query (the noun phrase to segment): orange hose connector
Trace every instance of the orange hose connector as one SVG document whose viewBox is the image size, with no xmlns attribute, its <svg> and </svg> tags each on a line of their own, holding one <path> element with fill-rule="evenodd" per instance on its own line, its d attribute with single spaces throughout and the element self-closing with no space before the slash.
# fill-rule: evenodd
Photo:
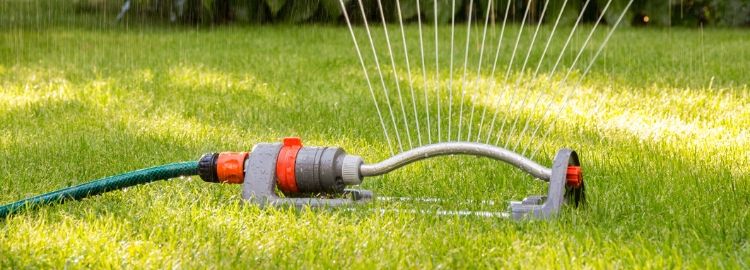
<svg viewBox="0 0 750 270">
<path fill-rule="evenodd" d="M 216 163 L 216 172 L 220 183 L 227 183 L 240 184 L 244 182 L 244 163 L 247 158 L 249 154 L 248 152 L 223 152 L 219 154 Z"/>
</svg>

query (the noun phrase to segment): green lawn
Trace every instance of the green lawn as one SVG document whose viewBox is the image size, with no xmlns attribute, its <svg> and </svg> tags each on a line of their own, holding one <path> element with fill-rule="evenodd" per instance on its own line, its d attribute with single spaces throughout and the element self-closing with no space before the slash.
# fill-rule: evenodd
<svg viewBox="0 0 750 270">
<path fill-rule="evenodd" d="M 0 268 L 451 268 L 719 268 L 750 268 L 750 92 L 747 88 L 750 54 L 747 30 L 625 29 L 618 31 L 568 108 L 556 117 L 559 121 L 536 160 L 548 166 L 557 148 L 569 147 L 579 151 L 586 175 L 589 208 L 567 209 L 554 220 L 521 222 L 475 217 L 451 217 L 370 211 L 379 208 L 422 208 L 430 205 L 373 203 L 357 211 L 265 209 L 239 204 L 239 186 L 207 184 L 196 177 L 164 181 L 19 214 L 0 222 Z M 345 26 L 230 26 L 200 29 L 172 27 L 106 26 L 99 28 L 52 26 L 36 31 L 33 26 L 3 27 L 0 36 L 0 204 L 118 173 L 176 161 L 195 160 L 208 151 L 249 150 L 254 143 L 279 141 L 284 136 L 299 135 L 307 145 L 340 146 L 372 163 L 390 155 Z M 545 186 L 509 166 L 483 159 L 450 156 L 410 166 L 384 177 L 366 179 L 363 186 L 381 195 L 448 198 L 442 209 L 504 210 L 504 206 L 466 205 L 465 199 L 519 200 L 527 195 L 545 193 Z M 504 107 L 481 102 L 479 108 L 504 114 Z M 523 113 L 523 118 L 541 122 L 541 113 Z"/>
</svg>

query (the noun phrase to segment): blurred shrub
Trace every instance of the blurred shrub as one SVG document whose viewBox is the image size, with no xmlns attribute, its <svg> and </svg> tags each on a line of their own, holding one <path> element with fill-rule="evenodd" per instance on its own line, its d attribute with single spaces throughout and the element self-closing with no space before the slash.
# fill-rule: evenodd
<svg viewBox="0 0 750 270">
<path fill-rule="evenodd" d="M 717 25 L 734 26 L 750 26 L 750 0 L 713 0 L 712 4 L 715 11 L 715 21 Z"/>
<path fill-rule="evenodd" d="M 83 12 L 115 12 L 119 11 L 122 5 L 122 1 L 100 0 L 73 0 L 72 3 L 76 10 Z"/>
<path fill-rule="evenodd" d="M 724 26 L 750 26 L 750 0 L 663 0 L 659 1 L 641 0 L 635 0 L 631 13 L 636 15 L 632 24 L 639 25 L 678 26 L 687 26 L 692 27 L 713 25 Z"/>
<path fill-rule="evenodd" d="M 253 23 L 292 23 L 321 22 L 340 23 L 343 18 L 339 0 L 131 0 L 131 7 L 126 16 L 148 16 L 193 24 L 220 23 L 235 21 L 243 21 Z M 720 25 L 725 26 L 750 26 L 750 0 L 634 0 L 630 10 L 626 15 L 624 24 L 639 25 L 678 26 Z M 416 21 L 417 13 L 417 1 L 420 3 L 420 12 L 426 23 L 437 20 L 441 23 L 449 23 L 454 16 L 456 21 L 461 22 L 466 20 L 471 9 L 473 19 L 483 18 L 485 14 L 489 14 L 492 21 L 502 21 L 509 3 L 508 21 L 521 21 L 526 8 L 530 8 L 527 21 L 536 22 L 541 19 L 545 0 L 410 0 L 399 2 L 402 18 L 405 22 Z M 574 23 L 586 0 L 549 0 L 549 8 L 543 20 L 547 23 L 554 22 L 560 10 L 564 7 L 561 23 L 566 24 Z M 377 0 L 343 0 L 344 4 L 353 22 L 362 22 L 362 14 L 359 7 L 360 1 L 364 8 L 365 18 L 374 22 L 381 18 Z M 124 0 L 73 0 L 80 10 L 118 10 Z M 595 22 L 610 0 L 590 0 L 582 22 Z M 613 0 L 603 18 L 603 23 L 613 24 L 617 19 L 629 0 Z M 398 20 L 397 0 L 381 0 L 384 15 L 388 21 L 394 22 Z M 438 9 L 437 17 L 435 13 L 436 4 Z"/>
</svg>

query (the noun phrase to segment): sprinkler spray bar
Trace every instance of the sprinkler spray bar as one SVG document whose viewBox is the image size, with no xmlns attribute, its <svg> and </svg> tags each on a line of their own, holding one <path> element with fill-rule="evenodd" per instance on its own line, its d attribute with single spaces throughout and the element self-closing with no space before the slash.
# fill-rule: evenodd
<svg viewBox="0 0 750 270">
<path fill-rule="evenodd" d="M 447 142 L 423 146 L 407 151 L 375 164 L 363 164 L 360 168 L 360 174 L 363 176 L 376 176 L 385 174 L 401 167 L 417 161 L 438 156 L 462 154 L 486 157 L 502 161 L 516 167 L 541 180 L 549 181 L 551 174 L 551 170 L 514 152 L 501 148 L 479 143 L 461 142 Z"/>
<path fill-rule="evenodd" d="M 285 138 L 282 143 L 259 143 L 249 152 L 228 152 L 204 154 L 198 162 L 176 163 L 127 173 L 52 192 L 16 202 L 0 207 L 0 218 L 25 209 L 72 199 L 76 200 L 114 190 L 158 180 L 164 180 L 183 175 L 199 175 L 205 182 L 242 184 L 242 199 L 262 206 L 333 207 L 369 201 L 374 197 L 371 191 L 349 189 L 345 187 L 361 184 L 364 177 L 370 177 L 382 175 L 414 162 L 433 157 L 448 155 L 469 155 L 486 157 L 501 161 L 516 167 L 536 178 L 549 183 L 548 195 L 527 196 L 523 201 L 510 202 L 508 216 L 517 219 L 529 218 L 546 219 L 556 214 L 565 202 L 577 207 L 585 202 L 585 189 L 577 153 L 567 149 L 560 150 L 554 160 L 552 168 L 547 168 L 514 152 L 487 144 L 462 142 L 450 142 L 427 145 L 404 152 L 378 163 L 365 164 L 361 157 L 348 154 L 338 147 L 305 147 L 299 138 Z"/>
</svg>

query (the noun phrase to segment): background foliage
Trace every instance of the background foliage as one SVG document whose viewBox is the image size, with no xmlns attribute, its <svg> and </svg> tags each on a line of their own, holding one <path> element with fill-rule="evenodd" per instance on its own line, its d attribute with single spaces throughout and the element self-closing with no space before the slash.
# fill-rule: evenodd
<svg viewBox="0 0 750 270">
<path fill-rule="evenodd" d="M 299 23 L 318 22 L 337 23 L 343 20 L 338 0 L 131 0 L 131 5 L 124 20 L 147 17 L 191 24 L 213 24 L 233 21 L 253 23 Z M 628 16 L 631 25 L 686 26 L 715 25 L 720 26 L 750 26 L 750 0 L 635 0 Z M 544 0 L 512 0 L 508 19 L 516 21 L 520 20 L 527 6 L 531 7 L 529 21 L 538 21 L 544 4 Z M 421 5 L 423 16 L 429 21 L 434 20 L 433 8 L 436 1 L 439 6 L 438 20 L 444 23 L 450 22 L 453 0 L 419 0 Z M 124 0 L 80 0 L 77 4 L 79 9 L 105 11 L 116 13 L 121 10 Z M 485 14 L 488 8 L 492 9 L 490 13 L 495 20 L 503 19 L 505 2 L 501 0 L 488 5 L 489 0 L 475 0 L 472 9 L 474 13 Z M 566 7 L 563 23 L 573 23 L 585 0 L 570 0 Z M 592 0 L 588 7 L 584 21 L 594 22 L 605 6 L 608 0 Z M 416 0 L 401 2 L 403 19 L 407 21 L 415 21 L 417 16 Z M 466 20 L 471 0 L 455 0 L 455 18 L 460 21 Z M 605 17 L 606 22 L 612 23 L 628 0 L 614 0 Z M 383 9 L 387 19 L 391 21 L 397 20 L 395 0 L 382 0 Z M 378 19 L 377 0 L 362 0 L 368 19 Z M 357 21 L 362 21 L 357 0 L 344 0 L 350 15 Z M 563 5 L 564 0 L 551 0 L 549 10 L 559 10 Z"/>
</svg>

